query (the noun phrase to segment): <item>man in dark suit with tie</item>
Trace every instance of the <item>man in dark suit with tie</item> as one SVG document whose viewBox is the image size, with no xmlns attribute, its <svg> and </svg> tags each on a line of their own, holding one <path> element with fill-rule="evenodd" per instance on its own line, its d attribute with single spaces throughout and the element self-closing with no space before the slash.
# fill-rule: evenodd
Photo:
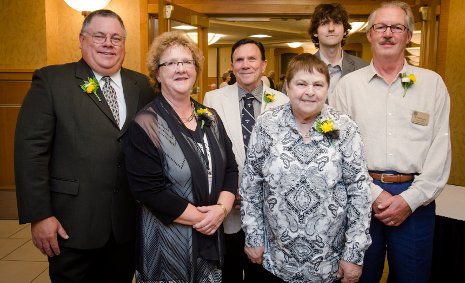
<svg viewBox="0 0 465 283">
<path fill-rule="evenodd" d="M 234 76 L 238 80 L 231 85 L 215 90 L 206 93 L 203 103 L 207 106 L 214 108 L 223 121 L 227 134 L 231 140 L 234 154 L 239 170 L 239 184 L 241 179 L 241 174 L 246 155 L 246 149 L 255 120 L 262 112 L 284 104 L 289 101 L 287 96 L 266 86 L 261 79 L 262 75 L 266 68 L 267 62 L 263 44 L 248 38 L 237 41 L 232 47 L 231 54 L 231 66 Z M 269 273 L 259 265 L 262 261 L 254 260 L 253 264 L 244 252 L 245 240 L 245 235 L 241 228 L 240 209 L 237 201 L 235 208 L 228 215 L 224 222 L 225 242 L 225 258 L 223 268 L 223 283 L 232 282 L 262 282 L 264 274 Z"/>
<path fill-rule="evenodd" d="M 43 253 L 49 256 L 49 271 L 52 282 L 131 282 L 134 269 L 135 204 L 128 187 L 120 141 L 135 113 L 152 99 L 152 92 L 147 77 L 141 74 L 121 67 L 125 56 L 125 42 L 126 32 L 121 18 L 114 12 L 107 10 L 98 10 L 88 15 L 84 21 L 79 38 L 82 57 L 80 61 L 63 65 L 49 66 L 38 70 L 34 73 L 31 87 L 22 105 L 18 118 L 15 140 L 15 165 L 16 185 L 20 223 L 31 223 L 32 242 Z"/>
</svg>

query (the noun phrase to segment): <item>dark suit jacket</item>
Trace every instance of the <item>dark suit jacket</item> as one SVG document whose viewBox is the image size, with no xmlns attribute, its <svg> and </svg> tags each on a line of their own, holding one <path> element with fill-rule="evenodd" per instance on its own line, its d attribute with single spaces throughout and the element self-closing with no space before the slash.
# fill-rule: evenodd
<svg viewBox="0 0 465 283">
<path fill-rule="evenodd" d="M 128 186 L 121 145 L 121 138 L 137 111 L 148 103 L 154 96 L 146 76 L 127 69 L 121 69 L 122 84 L 127 108 L 127 118 L 121 131 L 117 125 L 100 89 L 98 91 L 100 102 L 95 95 L 84 93 L 80 87 L 84 81 L 94 76 L 89 66 L 81 58 L 80 62 L 45 67 L 36 71 L 33 76 L 32 85 L 22 105 L 18 118 L 15 139 L 15 171 L 17 198 L 20 224 L 55 216 L 60 221 L 70 238 L 59 243 L 64 246 L 83 249 L 102 247 L 106 243 L 112 231 L 117 242 L 125 242 L 133 239 L 135 230 L 135 203 Z"/>
<path fill-rule="evenodd" d="M 347 53 L 348 52 L 342 51 L 344 52 L 343 56 L 342 67 L 342 73 L 341 77 L 342 77 L 351 72 L 357 70 L 366 66 L 369 65 L 369 64 L 360 58 Z M 319 51 L 314 54 L 319 58 L 322 58 L 320 57 L 320 53 Z"/>
</svg>

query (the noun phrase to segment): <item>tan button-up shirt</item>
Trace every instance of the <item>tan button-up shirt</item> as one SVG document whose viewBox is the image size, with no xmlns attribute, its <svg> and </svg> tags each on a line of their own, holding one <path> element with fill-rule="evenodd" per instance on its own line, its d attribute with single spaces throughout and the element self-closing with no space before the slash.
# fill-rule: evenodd
<svg viewBox="0 0 465 283">
<path fill-rule="evenodd" d="M 449 177 L 451 161 L 451 151 L 449 121 L 450 101 L 447 89 L 441 77 L 433 71 L 412 66 L 404 62 L 404 66 L 396 80 L 389 86 L 377 72 L 372 63 L 368 66 L 353 72 L 341 78 L 333 93 L 329 98 L 329 104 L 335 108 L 351 116 L 357 123 L 363 138 L 369 170 L 391 170 L 403 173 L 418 173 L 409 189 L 400 194 L 413 211 L 421 205 L 426 205 L 435 199 L 443 189 Z M 405 93 L 401 83 L 401 73 L 414 74 L 417 80 Z M 372 200 L 376 199 L 382 191 L 378 186 L 372 186 Z"/>
</svg>

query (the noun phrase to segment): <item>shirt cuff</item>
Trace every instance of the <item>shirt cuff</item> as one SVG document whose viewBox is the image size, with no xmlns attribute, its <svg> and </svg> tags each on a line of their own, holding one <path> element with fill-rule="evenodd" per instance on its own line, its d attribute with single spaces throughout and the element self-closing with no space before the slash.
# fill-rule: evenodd
<svg viewBox="0 0 465 283">
<path fill-rule="evenodd" d="M 264 238 L 263 234 L 259 233 L 247 234 L 246 232 L 245 242 L 245 246 L 248 247 L 259 247 L 264 246 Z"/>
<path fill-rule="evenodd" d="M 412 186 L 400 194 L 408 204 L 413 212 L 424 203 L 424 197 L 422 192 L 418 189 Z"/>
<path fill-rule="evenodd" d="M 383 191 L 383 189 L 377 185 L 372 182 L 370 183 L 371 199 L 371 203 L 373 204 L 377 198 Z"/>
<path fill-rule="evenodd" d="M 358 265 L 363 265 L 364 256 L 365 252 L 364 250 L 358 250 L 350 248 L 346 248 L 342 255 L 342 260 Z"/>
</svg>

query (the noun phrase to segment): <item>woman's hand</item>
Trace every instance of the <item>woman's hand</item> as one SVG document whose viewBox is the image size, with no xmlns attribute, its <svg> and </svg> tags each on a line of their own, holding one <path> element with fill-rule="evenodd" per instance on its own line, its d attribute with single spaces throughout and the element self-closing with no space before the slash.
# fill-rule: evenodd
<svg viewBox="0 0 465 283">
<path fill-rule="evenodd" d="M 358 282 L 362 272 L 362 266 L 358 265 L 342 260 L 339 263 L 339 269 L 337 273 L 338 278 L 340 278 L 342 283 L 353 283 Z"/>
<path fill-rule="evenodd" d="M 245 246 L 244 251 L 252 263 L 261 264 L 263 260 L 264 246 L 260 246 L 262 247 L 246 247 Z"/>
<path fill-rule="evenodd" d="M 197 210 L 205 215 L 204 219 L 192 227 L 202 234 L 211 235 L 215 233 L 222 223 L 225 217 L 225 213 L 221 205 L 212 205 L 210 206 L 203 206 L 197 207 Z"/>
</svg>

